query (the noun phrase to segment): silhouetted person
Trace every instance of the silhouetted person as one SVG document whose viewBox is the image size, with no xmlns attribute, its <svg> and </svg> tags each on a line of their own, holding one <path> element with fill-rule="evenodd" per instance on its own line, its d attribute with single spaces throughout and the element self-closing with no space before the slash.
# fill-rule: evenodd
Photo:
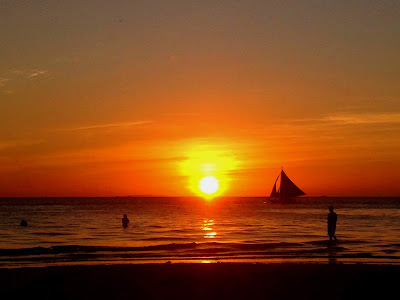
<svg viewBox="0 0 400 300">
<path fill-rule="evenodd" d="M 122 225 L 124 228 L 128 227 L 129 221 L 129 219 L 128 219 L 126 214 L 124 214 L 124 217 L 122 219 Z"/>
<path fill-rule="evenodd" d="M 329 210 L 330 212 L 328 215 L 328 231 L 329 239 L 332 240 L 332 239 L 337 240 L 335 233 L 336 229 L 337 217 L 337 215 L 334 211 L 333 213 L 334 208 L 333 206 L 329 206 Z"/>
<path fill-rule="evenodd" d="M 29 226 L 28 225 L 27 221 L 26 221 L 22 219 L 20 223 L 20 226 L 27 227 L 25 226 Z"/>
</svg>

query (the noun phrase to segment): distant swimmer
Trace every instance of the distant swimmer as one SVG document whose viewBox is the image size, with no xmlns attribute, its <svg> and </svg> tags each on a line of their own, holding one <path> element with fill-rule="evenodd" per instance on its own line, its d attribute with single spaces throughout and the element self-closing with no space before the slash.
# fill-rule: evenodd
<svg viewBox="0 0 400 300">
<path fill-rule="evenodd" d="M 329 239 L 332 240 L 332 239 L 337 240 L 337 238 L 335 234 L 336 228 L 337 219 L 337 215 L 334 211 L 333 212 L 334 208 L 333 206 L 329 206 L 329 210 L 330 212 L 328 215 L 328 231 Z"/>
<path fill-rule="evenodd" d="M 122 219 L 122 225 L 124 228 L 128 227 L 129 221 L 129 219 L 128 219 L 126 214 L 124 214 L 124 217 Z"/>
<path fill-rule="evenodd" d="M 27 221 L 26 221 L 22 219 L 20 223 L 20 226 L 27 227 L 25 226 L 29 226 L 28 225 Z"/>
</svg>

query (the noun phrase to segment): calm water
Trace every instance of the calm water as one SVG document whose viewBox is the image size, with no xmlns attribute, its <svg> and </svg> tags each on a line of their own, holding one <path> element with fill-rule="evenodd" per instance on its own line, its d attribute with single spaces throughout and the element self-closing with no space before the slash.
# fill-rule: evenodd
<svg viewBox="0 0 400 300">
<path fill-rule="evenodd" d="M 232 198 L 216 199 L 208 202 L 202 199 L 191 198 L 46 198 L 42 199 L 0 199 L 0 267 L 34 266 L 72 264 L 132 263 L 177 261 L 204 262 L 232 261 L 239 262 L 340 262 L 387 263 L 396 264 L 400 262 L 400 198 L 304 198 L 293 204 L 264 204 L 262 198 Z M 339 240 L 336 244 L 327 242 L 326 228 L 327 206 L 334 204 L 338 217 L 337 236 Z M 131 220 L 129 228 L 122 228 L 121 219 L 125 212 Z M 29 227 L 18 226 L 21 219 L 28 220 Z"/>
</svg>

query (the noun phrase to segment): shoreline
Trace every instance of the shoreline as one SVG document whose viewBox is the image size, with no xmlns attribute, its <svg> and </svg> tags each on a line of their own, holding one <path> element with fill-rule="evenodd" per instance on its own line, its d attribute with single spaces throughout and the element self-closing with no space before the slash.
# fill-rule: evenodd
<svg viewBox="0 0 400 300">
<path fill-rule="evenodd" d="M 356 259 L 352 258 L 332 257 L 334 258 L 324 257 L 312 259 L 308 258 L 286 258 L 268 258 L 262 259 L 258 258 L 246 259 L 229 259 L 201 258 L 188 260 L 182 259 L 152 259 L 118 260 L 114 261 L 106 260 L 94 260 L 78 261 L 74 262 L 70 261 L 64 261 L 38 263 L 37 261 L 30 263 L 25 263 L 17 262 L 14 264 L 9 262 L 7 263 L 0 263 L 0 272 L 3 270 L 26 269 L 60 268 L 73 267 L 73 268 L 103 266 L 120 266 L 143 265 L 161 265 L 168 264 L 181 265 L 212 264 L 253 265 L 359 265 L 382 266 L 398 266 L 400 269 L 400 260 L 391 260 L 364 258 L 360 258 Z"/>
<path fill-rule="evenodd" d="M 165 298 L 186 299 L 215 298 L 254 299 L 266 298 L 275 299 L 279 298 L 314 299 L 333 299 L 353 297 L 383 297 L 397 291 L 397 283 L 400 273 L 400 265 L 357 264 L 273 263 L 269 264 L 239 263 L 170 263 L 157 264 L 80 265 L 72 266 L 36 267 L 0 269 L 0 295 L 13 298 L 38 296 L 42 299 L 50 299 L 127 298 Z"/>
</svg>

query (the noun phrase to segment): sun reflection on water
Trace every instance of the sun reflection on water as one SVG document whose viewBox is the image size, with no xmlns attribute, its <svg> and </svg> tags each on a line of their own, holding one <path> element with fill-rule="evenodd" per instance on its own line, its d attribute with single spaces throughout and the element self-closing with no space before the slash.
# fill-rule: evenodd
<svg viewBox="0 0 400 300">
<path fill-rule="evenodd" d="M 204 236 L 204 238 L 215 238 L 215 237 L 217 234 L 217 232 L 213 231 L 213 229 L 214 228 L 210 227 L 214 225 L 214 220 L 210 219 L 203 219 L 203 223 L 201 226 L 202 230 L 205 231 Z"/>
<path fill-rule="evenodd" d="M 201 263 L 205 263 L 208 264 L 213 262 L 210 260 L 205 260 L 201 261 Z"/>
</svg>

